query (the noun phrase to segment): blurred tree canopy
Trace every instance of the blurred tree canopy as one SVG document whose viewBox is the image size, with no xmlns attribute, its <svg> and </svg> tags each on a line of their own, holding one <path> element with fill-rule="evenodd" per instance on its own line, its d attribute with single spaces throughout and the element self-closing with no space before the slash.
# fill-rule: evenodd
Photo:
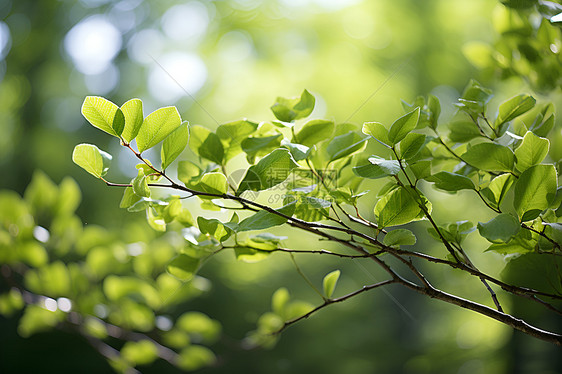
<svg viewBox="0 0 562 374">
<path fill-rule="evenodd" d="M 389 293 L 376 291 L 325 310 L 296 327 L 287 330 L 273 350 L 249 349 L 240 342 L 270 308 L 272 292 L 286 286 L 293 298 L 307 300 L 315 296 L 297 276 L 290 258 L 277 253 L 258 264 L 233 261 L 232 253 L 221 253 L 203 266 L 194 280 L 183 284 L 165 270 L 183 240 L 172 233 L 159 234 L 149 227 L 144 216 L 117 209 L 122 193 L 96 182 L 72 163 L 72 148 L 85 139 L 116 156 L 110 175 L 113 181 L 136 177 L 135 160 L 84 120 L 79 109 L 86 95 L 101 95 L 121 104 L 132 97 L 143 98 L 146 114 L 164 105 L 177 105 L 182 118 L 210 129 L 239 118 L 272 118 L 269 108 L 277 96 L 290 96 L 306 87 L 314 94 L 317 103 L 311 117 L 358 124 L 374 120 L 389 124 L 404 112 L 400 99 L 412 104 L 418 95 L 433 95 L 445 103 L 455 102 L 472 77 L 494 90 L 490 108 L 520 92 L 532 91 L 534 96 L 558 106 L 560 32 L 553 17 L 562 12 L 557 2 L 521 2 L 453 1 L 267 0 L 192 1 L 94 0 L 4 0 L 0 6 L 0 161 L 4 174 L 0 198 L 1 330 L 1 370 L 6 372 L 55 371 L 106 372 L 112 369 L 125 371 L 136 364 L 141 373 L 189 370 L 212 363 L 204 372 L 350 372 L 465 373 L 558 372 L 562 364 L 557 348 L 529 338 L 491 320 L 442 304 L 429 303 L 405 289 L 391 288 Z M 318 264 L 314 258 L 303 257 L 298 263 L 316 281 L 338 266 L 346 276 L 338 287 L 349 291 L 381 279 L 374 269 L 351 263 L 343 266 L 335 259 Z M 442 270 L 433 277 L 474 297 L 474 283 L 465 283 L 455 272 Z M 503 268 L 503 257 L 490 253 L 470 253 L 486 272 Z M 543 312 L 516 299 L 506 299 L 514 311 L 531 320 L 541 320 Z M 447 208 L 461 200 L 441 195 L 432 208 L 445 220 L 455 220 Z M 550 159 L 562 159 L 562 134 L 558 122 L 550 137 Z M 462 205 L 476 221 L 487 221 L 492 217 L 472 204 L 478 199 L 463 195 Z M 317 240 L 305 235 L 298 239 L 303 247 L 319 248 Z M 107 337 L 107 348 L 91 345 L 87 336 Z M 165 346 L 150 340 L 154 329 L 165 332 Z M 443 104 L 442 118 L 453 119 L 454 109 Z M 545 320 L 553 330 L 561 330 L 559 317 Z M 184 151 L 182 159 L 196 161 L 199 155 Z M 166 356 L 166 346 L 180 352 L 179 356 Z M 34 304 L 30 313 L 20 311 L 24 304 Z M 435 243 L 417 242 L 434 249 Z M 48 329 L 68 320 L 60 329 Z M 25 283 L 25 293 L 15 287 Z M 106 351 L 109 362 L 98 353 Z M 158 355 L 170 358 L 151 361 Z M 119 357 L 111 349 L 122 350 Z"/>
</svg>

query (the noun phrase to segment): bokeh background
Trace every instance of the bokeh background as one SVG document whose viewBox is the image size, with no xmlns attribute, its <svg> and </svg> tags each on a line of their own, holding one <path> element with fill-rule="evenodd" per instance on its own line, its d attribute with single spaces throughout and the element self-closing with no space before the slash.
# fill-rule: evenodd
<svg viewBox="0 0 562 374">
<path fill-rule="evenodd" d="M 85 95 L 103 95 L 119 105 L 135 96 L 145 101 L 145 114 L 161 106 L 176 105 L 185 121 L 210 127 L 245 117 L 258 121 L 274 119 L 269 109 L 277 96 L 296 96 L 305 88 L 316 96 L 317 106 L 312 116 L 359 124 L 368 121 L 390 122 L 402 113 L 401 99 L 411 102 L 418 95 L 434 94 L 441 99 L 445 118 L 452 116 L 452 105 L 470 79 L 478 78 L 484 86 L 493 86 L 498 101 L 518 89 L 533 93 L 519 78 L 500 83 L 494 76 L 476 69 L 462 53 L 473 42 L 491 43 L 498 37 L 492 20 L 502 7 L 496 0 L 402 0 L 232 0 L 216 1 L 78 0 L 0 0 L 0 188 L 23 192 L 35 170 L 42 170 L 57 183 L 68 175 L 78 181 L 84 197 L 78 213 L 84 222 L 123 231 L 132 222 L 148 229 L 143 216 L 122 211 L 117 207 L 122 191 L 110 189 L 85 173 L 71 162 L 72 147 L 81 142 L 93 143 L 114 154 L 113 180 L 127 180 L 135 173 L 133 157 L 122 153 L 118 144 L 86 123 L 79 111 Z M 512 332 L 509 328 L 455 307 L 430 301 L 401 289 L 370 293 L 333 307 L 287 330 L 273 350 L 244 350 L 240 342 L 262 312 L 268 311 L 272 292 L 284 285 L 295 296 L 320 302 L 296 274 L 288 258 L 277 254 L 258 264 L 237 263 L 231 253 L 211 260 L 201 272 L 214 283 L 210 293 L 190 303 L 189 308 L 203 311 L 223 323 L 224 338 L 212 348 L 220 355 L 219 365 L 201 371 L 209 373 L 516 373 L 554 373 L 562 371 L 562 355 L 549 345 Z M 0 361 L 7 372 L 82 372 L 83 367 L 105 373 L 111 369 L 86 342 L 73 335 L 57 332 L 38 334 L 26 339 L 16 336 L 17 320 L 0 317 Z M 376 271 L 351 262 L 342 268 L 341 291 L 351 291 L 378 278 Z M 462 194 L 460 200 L 445 196 L 433 206 L 446 219 L 449 205 L 455 202 L 483 222 L 488 217 L 471 207 L 472 197 Z M 302 257 L 298 262 L 316 282 L 340 264 Z M 450 270 L 434 274 L 438 281 L 474 296 L 482 292 Z M 498 273 L 504 260 L 495 254 L 473 254 L 484 270 Z M 142 372 L 174 372 L 178 369 L 161 364 Z M 311 237 L 295 238 L 304 246 L 319 246 Z M 188 150 L 183 158 L 195 158 Z"/>
</svg>

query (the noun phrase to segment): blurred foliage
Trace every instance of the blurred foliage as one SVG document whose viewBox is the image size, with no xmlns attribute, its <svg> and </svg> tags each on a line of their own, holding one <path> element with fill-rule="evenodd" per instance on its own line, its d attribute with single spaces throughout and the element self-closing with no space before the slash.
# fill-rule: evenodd
<svg viewBox="0 0 562 374">
<path fill-rule="evenodd" d="M 4 176 L 0 183 L 2 191 L 2 227 L 2 273 L 0 308 L 1 370 L 9 372 L 36 371 L 55 368 L 62 372 L 106 372 L 110 369 L 81 336 L 105 337 L 94 303 L 137 312 L 147 320 L 140 328 L 151 330 L 159 297 L 153 291 L 165 257 L 177 252 L 174 239 L 152 232 L 142 216 L 114 208 L 123 191 L 107 189 L 71 163 L 72 147 L 83 138 L 118 156 L 119 150 L 80 116 L 79 107 L 86 95 L 104 95 L 119 103 L 131 97 L 142 97 L 149 112 L 162 105 L 176 104 L 184 118 L 210 128 L 241 117 L 271 118 L 268 108 L 277 94 L 290 95 L 308 86 L 318 99 L 313 117 L 326 117 L 341 122 L 390 121 L 402 110 L 398 97 L 412 103 L 416 95 L 431 93 L 444 102 L 454 102 L 474 74 L 487 86 L 493 86 L 500 100 L 527 89 L 525 83 L 559 103 L 559 30 L 541 19 L 532 0 L 528 7 L 511 10 L 492 1 L 451 2 L 446 0 L 344 1 L 247 0 L 170 2 L 87 0 L 3 0 L 0 5 L 0 163 Z M 562 364 L 555 347 L 529 340 L 489 320 L 439 304 L 429 303 L 407 291 L 390 288 L 391 296 L 375 292 L 331 309 L 286 332 L 273 351 L 239 349 L 238 343 L 256 324 L 260 315 L 270 309 L 271 294 L 284 285 L 297 300 L 315 297 L 294 274 L 292 263 L 282 254 L 274 254 L 258 264 L 234 262 L 232 253 L 221 253 L 203 267 L 200 275 L 214 280 L 210 297 L 198 297 L 164 312 L 173 321 L 189 310 L 200 310 L 223 323 L 222 339 L 212 347 L 220 362 L 208 372 L 356 372 L 461 373 L 558 372 Z M 347 277 L 338 282 L 340 292 L 351 291 L 381 275 L 374 269 L 304 258 L 298 261 L 319 287 L 323 276 L 338 266 Z M 94 30 L 106 30 L 115 51 L 99 50 L 99 38 L 77 38 L 94 53 L 71 55 L 66 41 L 71 30 L 94 16 Z M 191 336 L 175 328 L 166 334 L 156 328 L 167 347 L 196 347 L 182 355 L 184 368 L 215 356 L 197 344 L 201 335 Z M 493 216 L 476 206 L 477 199 L 461 192 L 462 200 L 441 193 L 436 200 L 431 189 L 427 192 L 442 220 L 455 220 L 448 211 L 452 203 L 486 223 Z M 72 315 L 62 311 L 68 300 L 88 317 L 79 335 L 65 331 L 40 332 L 24 339 L 18 337 L 57 323 Z M 126 361 L 113 362 L 116 369 L 138 364 L 155 353 L 151 343 L 122 345 L 122 340 L 109 339 L 110 344 L 126 351 Z M 8 284 L 5 277 L 28 278 L 26 285 L 46 295 L 22 312 L 27 295 Z M 434 281 L 460 287 L 471 296 L 480 284 L 467 282 L 452 270 L 443 270 Z M 471 258 L 485 270 L 496 271 L 505 265 L 500 255 L 471 253 Z M 121 154 L 110 175 L 114 179 L 130 178 L 135 159 Z M 550 157 L 555 160 L 562 158 L 562 133 L 557 129 L 551 136 Z M 541 320 L 541 311 L 512 300 L 514 311 Z M 159 359 L 141 372 L 171 372 L 175 369 Z M 317 248 L 317 242 L 305 234 L 297 239 L 303 248 Z M 128 327 L 127 316 L 115 311 L 112 323 Z M 104 69 L 77 68 L 85 57 Z M 81 186 L 83 197 L 77 216 L 73 213 L 81 198 L 68 174 Z M 420 240 L 417 244 L 433 254 L 436 244 Z M 484 248 L 488 243 L 468 235 L 467 242 Z M 48 174 L 37 173 L 31 186 L 27 187 L 36 168 Z M 561 322 L 544 319 L 554 330 Z M 197 159 L 192 153 L 183 152 L 182 159 Z M 453 114 L 444 107 L 442 115 L 447 119 Z M 510 78 L 507 85 L 496 82 L 498 78 Z M 141 285 L 142 293 L 126 291 Z M 25 327 L 17 329 L 23 312 Z M 168 70 L 184 90 L 163 71 Z M 136 256 L 138 242 L 145 251 Z"/>
</svg>

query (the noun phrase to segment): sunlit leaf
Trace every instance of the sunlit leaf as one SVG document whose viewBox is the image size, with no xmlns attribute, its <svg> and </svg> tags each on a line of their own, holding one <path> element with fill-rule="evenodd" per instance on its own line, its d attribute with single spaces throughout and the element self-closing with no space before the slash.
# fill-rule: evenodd
<svg viewBox="0 0 562 374">
<path fill-rule="evenodd" d="M 165 138 L 162 147 L 161 152 L 162 170 L 166 169 L 182 152 L 187 145 L 189 136 L 189 130 L 187 122 L 184 122 L 181 126 L 177 128 Z"/>
<path fill-rule="evenodd" d="M 338 280 L 341 273 L 340 270 L 335 270 L 326 275 L 323 279 L 323 288 L 324 294 L 327 299 L 331 298 L 335 289 Z"/>
<path fill-rule="evenodd" d="M 531 167 L 521 174 L 515 185 L 514 207 L 521 221 L 527 221 L 536 218 L 543 210 L 548 208 L 555 198 L 557 187 L 557 174 L 554 165 L 536 165 Z"/>
<path fill-rule="evenodd" d="M 147 116 L 144 120 L 140 128 L 136 139 L 139 152 L 141 153 L 146 150 L 154 146 L 163 140 L 178 127 L 181 125 L 181 119 L 176 107 L 165 107 L 156 110 Z"/>
<path fill-rule="evenodd" d="M 493 243 L 503 243 L 507 242 L 518 233 L 521 228 L 519 221 L 509 213 L 502 213 L 485 223 L 479 222 L 477 227 L 481 236 Z"/>
</svg>

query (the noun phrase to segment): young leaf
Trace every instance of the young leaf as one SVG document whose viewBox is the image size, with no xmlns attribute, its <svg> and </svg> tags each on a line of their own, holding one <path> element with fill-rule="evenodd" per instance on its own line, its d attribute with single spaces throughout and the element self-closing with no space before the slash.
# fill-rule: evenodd
<svg viewBox="0 0 562 374">
<path fill-rule="evenodd" d="M 436 187 L 443 190 L 452 192 L 461 190 L 465 189 L 474 190 L 475 186 L 471 179 L 465 176 L 445 171 L 441 171 L 425 179 L 430 182 L 434 182 Z"/>
<path fill-rule="evenodd" d="M 133 192 L 137 195 L 141 197 L 150 197 L 151 193 L 151 191 L 149 187 L 147 182 L 147 178 L 144 173 L 143 169 L 139 169 L 138 172 L 138 176 L 133 179 L 132 184 Z"/>
<path fill-rule="evenodd" d="M 393 190 L 388 194 L 382 197 L 377 203 L 374 209 L 375 216 L 376 216 L 380 227 L 386 227 L 400 225 L 408 223 L 412 221 L 421 219 L 423 216 L 423 212 L 417 202 L 406 188 L 402 187 Z"/>
<path fill-rule="evenodd" d="M 514 236 L 518 233 L 521 228 L 519 221 L 509 213 L 502 213 L 485 223 L 478 222 L 478 230 L 481 236 L 493 243 L 506 243 Z"/>
<path fill-rule="evenodd" d="M 403 139 L 409 133 L 415 128 L 418 122 L 420 115 L 420 109 L 419 107 L 406 114 L 395 121 L 389 129 L 388 138 L 392 145 L 395 145 Z"/>
<path fill-rule="evenodd" d="M 304 145 L 310 147 L 317 144 L 322 141 L 331 137 L 335 129 L 335 125 L 333 121 L 321 120 L 311 120 L 306 123 L 296 135 L 291 142 Z"/>
<path fill-rule="evenodd" d="M 367 138 L 362 136 L 354 131 L 351 131 L 345 134 L 337 136 L 331 140 L 327 147 L 327 152 L 330 157 L 330 161 L 334 161 L 341 158 L 349 155 L 353 153 L 362 149 L 366 145 Z"/>
<path fill-rule="evenodd" d="M 270 253 L 256 250 L 250 247 L 239 246 L 234 248 L 234 252 L 237 260 L 242 261 L 248 263 L 255 263 L 263 260 L 267 258 Z"/>
<path fill-rule="evenodd" d="M 189 130 L 188 125 L 186 120 L 181 126 L 176 129 L 165 138 L 162 146 L 161 153 L 162 169 L 165 170 L 182 152 L 186 146 L 188 142 L 189 134 Z"/>
<path fill-rule="evenodd" d="M 147 116 L 144 120 L 139 131 L 136 139 L 139 152 L 140 153 L 154 146 L 167 137 L 174 130 L 181 125 L 181 118 L 176 108 L 171 106 L 158 109 Z"/>
<path fill-rule="evenodd" d="M 359 166 L 353 168 L 353 172 L 358 176 L 364 178 L 375 179 L 396 175 L 400 172 L 400 163 L 396 160 L 388 160 L 382 159 L 374 156 L 369 158 L 370 164 Z"/>
<path fill-rule="evenodd" d="M 362 127 L 362 131 L 364 134 L 372 137 L 380 143 L 385 146 L 389 148 L 391 143 L 388 136 L 388 131 L 384 125 L 380 123 L 376 122 L 365 122 Z"/>
<path fill-rule="evenodd" d="M 499 107 L 499 113 L 494 124 L 494 128 L 499 128 L 503 124 L 525 113 L 533 108 L 536 104 L 536 100 L 532 96 L 523 94 L 514 97 L 503 103 Z"/>
<path fill-rule="evenodd" d="M 167 267 L 167 271 L 172 275 L 182 281 L 187 281 L 193 278 L 194 274 L 198 270 L 200 260 L 189 256 L 185 254 L 181 254 L 172 259 L 172 260 Z"/>
<path fill-rule="evenodd" d="M 98 149 L 95 145 L 89 144 L 79 144 L 74 149 L 72 156 L 73 162 L 97 178 L 103 177 L 108 171 L 110 162 L 112 158 L 109 154 Z"/>
<path fill-rule="evenodd" d="M 336 285 L 341 273 L 340 270 L 335 270 L 326 275 L 323 279 L 323 289 L 325 297 L 329 299 L 331 298 L 335 289 Z"/>
<path fill-rule="evenodd" d="M 94 96 L 87 96 L 84 101 L 81 110 L 83 116 L 87 119 L 90 124 L 111 135 L 119 137 L 122 133 L 125 120 L 123 114 L 116 104 L 102 97 Z"/>
<path fill-rule="evenodd" d="M 464 161 L 473 166 L 482 170 L 489 171 L 500 171 L 511 172 L 513 168 L 515 159 L 513 152 L 510 148 L 494 143 L 481 143 L 469 148 L 461 157 Z"/>
<path fill-rule="evenodd" d="M 287 149 L 279 148 L 270 153 L 261 159 L 257 164 L 250 167 L 238 188 L 237 195 L 241 194 L 244 190 L 252 190 L 256 191 L 263 190 L 273 187 L 284 181 L 288 177 L 292 170 L 299 167 Z"/>
<path fill-rule="evenodd" d="M 275 104 L 271 108 L 272 111 L 277 119 L 284 122 L 291 122 L 298 119 L 306 117 L 311 114 L 315 104 L 315 98 L 306 90 L 304 90 L 300 97 L 290 98 L 286 98 L 278 97 Z"/>
<path fill-rule="evenodd" d="M 123 131 L 121 136 L 125 142 L 130 143 L 137 135 L 143 122 L 144 115 L 143 114 L 143 105 L 141 99 L 131 99 L 123 104 L 120 108 L 124 116 L 125 123 Z"/>
<path fill-rule="evenodd" d="M 535 165 L 523 172 L 520 176 L 515 185 L 514 207 L 522 222 L 534 219 L 545 209 L 549 207 L 555 198 L 557 187 L 557 175 L 554 165 Z"/>
<path fill-rule="evenodd" d="M 283 317 L 285 313 L 286 306 L 290 299 L 290 295 L 288 291 L 285 287 L 282 287 L 275 291 L 275 292 L 272 296 L 272 311 L 276 314 Z"/>
<path fill-rule="evenodd" d="M 539 137 L 529 130 L 525 135 L 519 147 L 515 150 L 515 154 L 517 161 L 517 169 L 522 172 L 526 170 L 533 165 L 540 164 L 548 154 L 550 143 L 548 139 Z"/>
<path fill-rule="evenodd" d="M 132 206 L 136 203 L 141 199 L 141 197 L 134 193 L 133 188 L 131 187 L 127 187 L 124 192 L 124 194 L 120 203 L 119 207 L 122 208 L 128 208 Z"/>
<path fill-rule="evenodd" d="M 388 232 L 385 236 L 383 240 L 383 244 L 389 246 L 412 245 L 416 244 L 416 237 L 410 230 L 404 229 L 396 229 Z"/>
</svg>

